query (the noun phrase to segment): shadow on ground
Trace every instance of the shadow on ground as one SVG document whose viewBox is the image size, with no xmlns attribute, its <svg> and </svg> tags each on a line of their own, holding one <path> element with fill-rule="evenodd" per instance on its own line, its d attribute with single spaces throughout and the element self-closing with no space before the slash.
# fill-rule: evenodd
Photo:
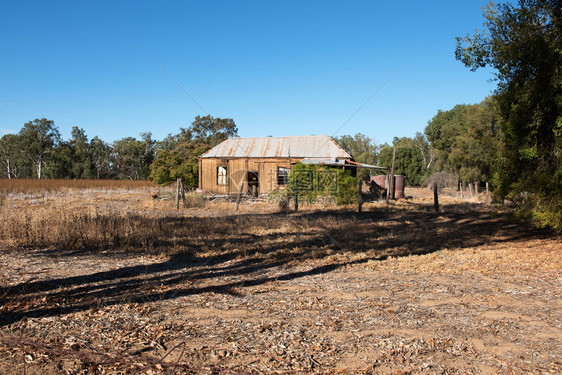
<svg viewBox="0 0 562 375">
<path fill-rule="evenodd" d="M 243 293 L 243 289 L 277 280 L 287 280 L 330 272 L 348 265 L 417 254 L 425 254 L 445 249 L 457 249 L 507 241 L 513 242 L 555 236 L 551 232 L 535 230 L 523 223 L 492 215 L 479 204 L 461 207 L 445 206 L 441 214 L 436 215 L 425 206 L 412 205 L 406 210 L 381 210 L 359 213 L 343 211 L 304 212 L 285 214 L 251 214 L 227 216 L 219 218 L 161 218 L 157 224 L 162 230 L 163 235 L 152 239 L 159 248 L 170 248 L 171 255 L 168 260 L 151 264 L 125 267 L 77 276 L 27 282 L 17 285 L 0 287 L 0 303 L 4 306 L 0 321 L 0 327 L 28 318 L 56 316 L 106 305 L 129 303 L 145 303 L 201 293 Z M 36 256 L 61 258 L 97 254 L 77 249 L 72 250 L 57 249 L 34 251 Z M 307 269 L 290 267 L 297 264 L 305 264 Z M 109 256 L 105 253 L 98 256 Z"/>
</svg>

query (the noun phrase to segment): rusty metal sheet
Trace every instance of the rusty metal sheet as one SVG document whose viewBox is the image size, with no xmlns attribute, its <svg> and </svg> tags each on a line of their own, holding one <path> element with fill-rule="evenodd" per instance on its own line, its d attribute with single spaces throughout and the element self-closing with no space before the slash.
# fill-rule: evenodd
<svg viewBox="0 0 562 375">
<path fill-rule="evenodd" d="M 235 158 L 239 157 L 258 158 L 274 158 L 279 157 L 290 158 L 311 158 L 350 159 L 352 156 L 343 149 L 330 137 L 326 135 L 319 135 L 317 136 L 300 136 L 278 137 L 244 138 L 230 138 L 200 156 L 202 158 Z"/>
</svg>

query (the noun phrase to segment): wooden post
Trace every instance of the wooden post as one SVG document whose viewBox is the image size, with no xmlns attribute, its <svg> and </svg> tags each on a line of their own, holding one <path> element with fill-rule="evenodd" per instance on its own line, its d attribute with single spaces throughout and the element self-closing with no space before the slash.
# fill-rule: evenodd
<svg viewBox="0 0 562 375">
<path fill-rule="evenodd" d="M 436 183 L 433 184 L 434 202 L 434 208 L 436 213 L 440 212 L 439 211 L 438 191 L 438 184 Z"/>
<path fill-rule="evenodd" d="M 395 167 L 396 151 L 396 147 L 394 147 L 393 152 L 393 158 L 391 171 L 390 180 L 390 189 L 391 199 L 395 200 L 395 183 L 394 179 Z"/>
<path fill-rule="evenodd" d="M 299 193 L 298 188 L 298 179 L 299 178 L 295 179 L 295 211 L 298 211 L 298 204 L 299 206 L 298 199 L 299 201 L 298 197 Z"/>
<path fill-rule="evenodd" d="M 468 185 L 468 189 L 470 194 L 471 199 L 474 196 L 473 191 L 472 185 L 470 182 L 466 185 Z"/>
<path fill-rule="evenodd" d="M 474 190 L 476 195 L 480 194 L 479 193 L 479 184 L 480 183 L 476 182 L 474 184 Z"/>
<path fill-rule="evenodd" d="M 358 212 L 361 213 L 362 211 L 362 183 L 361 179 L 358 179 Z"/>
<path fill-rule="evenodd" d="M 385 180 L 385 186 L 387 194 L 386 195 L 386 200 L 387 206 L 390 198 L 390 175 L 387 174 Z"/>
<path fill-rule="evenodd" d="M 243 193 L 244 181 L 241 181 L 240 189 L 239 190 L 236 201 L 235 205 L 235 209 L 236 211 L 238 210 L 241 199 L 242 193 Z"/>
<path fill-rule="evenodd" d="M 180 190 L 180 186 L 181 180 L 182 179 L 178 178 L 176 184 L 176 197 L 175 201 L 176 205 L 176 209 L 179 209 Z"/>
<path fill-rule="evenodd" d="M 486 184 L 486 195 L 489 195 L 489 185 L 487 181 Z"/>
<path fill-rule="evenodd" d="M 185 194 L 185 189 L 183 183 L 183 182 L 180 177 L 179 181 L 180 183 L 180 188 L 181 198 L 183 203 L 183 207 L 186 208 L 187 208 L 187 202 Z"/>
</svg>

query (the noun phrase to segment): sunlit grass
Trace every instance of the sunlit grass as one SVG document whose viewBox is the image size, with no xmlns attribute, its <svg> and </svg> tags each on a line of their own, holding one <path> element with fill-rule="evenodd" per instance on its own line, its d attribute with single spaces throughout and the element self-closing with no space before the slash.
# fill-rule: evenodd
<svg viewBox="0 0 562 375">
<path fill-rule="evenodd" d="M 153 188 L 157 185 L 149 181 L 141 180 L 93 180 L 49 179 L 0 179 L 0 194 L 11 194 L 15 193 L 32 194 L 38 194 L 46 192 L 58 191 L 66 189 L 73 189 L 77 190 L 84 189 L 104 189 L 108 190 L 117 189 L 146 189 Z"/>
</svg>

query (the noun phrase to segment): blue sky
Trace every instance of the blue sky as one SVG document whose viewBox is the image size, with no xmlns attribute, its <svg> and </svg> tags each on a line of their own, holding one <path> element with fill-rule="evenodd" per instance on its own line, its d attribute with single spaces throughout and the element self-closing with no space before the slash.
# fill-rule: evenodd
<svg viewBox="0 0 562 375">
<path fill-rule="evenodd" d="M 391 142 L 394 136 L 411 136 L 422 130 L 439 109 L 451 109 L 455 104 L 480 102 L 496 88 L 490 71 L 472 72 L 454 59 L 455 38 L 483 27 L 482 7 L 487 1 L 405 1 L 396 3 L 376 1 L 59 1 L 2 1 L 0 8 L 0 134 L 19 131 L 25 122 L 42 117 L 54 120 L 64 138 L 69 138 L 72 126 L 83 127 L 90 138 L 97 136 L 109 142 L 148 131 L 158 140 L 189 125 L 196 115 L 206 115 L 158 66 L 157 62 L 212 116 L 234 118 L 241 137 L 321 134 L 336 135 L 363 133 L 380 143 Z M 373 99 L 337 133 L 338 128 L 375 92 Z M 377 91 L 407 60 L 406 64 L 381 90 Z"/>
</svg>

